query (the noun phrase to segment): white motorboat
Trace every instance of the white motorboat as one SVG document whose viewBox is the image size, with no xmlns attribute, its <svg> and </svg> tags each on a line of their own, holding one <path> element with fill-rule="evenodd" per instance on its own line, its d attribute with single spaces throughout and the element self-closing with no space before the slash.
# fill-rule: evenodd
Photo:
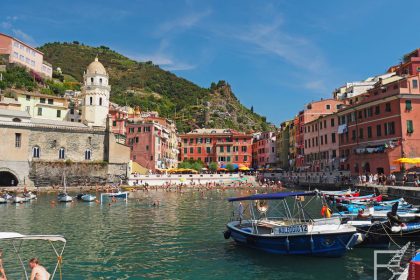
<svg viewBox="0 0 420 280">
<path fill-rule="evenodd" d="M 91 202 L 95 201 L 96 197 L 96 196 L 90 194 L 86 194 L 82 196 L 81 197 L 82 200 L 87 202 Z"/>
<path fill-rule="evenodd" d="M 8 201 L 13 199 L 13 196 L 7 193 L 5 193 L 2 195 L 2 199 L 3 198 L 7 200 L 8 200 Z"/>
<path fill-rule="evenodd" d="M 24 197 L 26 197 L 32 200 L 36 199 L 38 197 L 36 195 L 31 192 L 26 192 L 28 193 L 24 193 Z"/>
<path fill-rule="evenodd" d="M 59 202 L 72 202 L 73 200 L 73 198 L 69 195 L 68 195 L 67 191 L 67 187 L 65 173 L 63 175 L 63 182 L 64 192 L 58 194 L 57 199 Z"/>
<path fill-rule="evenodd" d="M 0 197 L 0 204 L 2 204 L 7 203 L 7 199 L 3 198 L 5 197 Z"/>
<path fill-rule="evenodd" d="M 23 196 L 17 196 L 17 195 L 13 197 L 12 200 L 13 203 L 18 203 L 29 202 L 31 199 L 27 197 Z"/>
</svg>

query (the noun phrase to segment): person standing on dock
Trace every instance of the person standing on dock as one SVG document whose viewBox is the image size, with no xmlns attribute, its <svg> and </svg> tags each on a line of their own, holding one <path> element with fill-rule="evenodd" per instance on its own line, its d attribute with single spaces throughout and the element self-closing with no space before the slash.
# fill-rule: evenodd
<svg viewBox="0 0 420 280">
<path fill-rule="evenodd" d="M 29 265 L 32 270 L 30 280 L 49 280 L 50 278 L 50 273 L 48 273 L 46 269 L 41 265 L 40 266 L 39 261 L 37 258 L 33 258 L 29 260 Z"/>
</svg>

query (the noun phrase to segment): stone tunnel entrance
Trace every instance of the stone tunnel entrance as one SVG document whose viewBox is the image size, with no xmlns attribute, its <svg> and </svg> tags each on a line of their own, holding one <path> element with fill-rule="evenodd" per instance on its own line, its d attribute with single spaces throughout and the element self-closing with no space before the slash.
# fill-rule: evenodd
<svg viewBox="0 0 420 280">
<path fill-rule="evenodd" d="M 0 171 L 0 186 L 15 186 L 19 184 L 17 177 L 12 173 L 8 171 Z"/>
</svg>

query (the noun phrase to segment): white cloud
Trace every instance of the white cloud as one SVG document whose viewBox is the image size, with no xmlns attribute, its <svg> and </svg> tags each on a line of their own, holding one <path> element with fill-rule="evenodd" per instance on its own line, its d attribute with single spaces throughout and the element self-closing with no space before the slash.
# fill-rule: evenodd
<svg viewBox="0 0 420 280">
<path fill-rule="evenodd" d="M 300 69 L 314 73 L 320 71 L 327 66 L 322 54 L 312 42 L 303 36 L 292 35 L 281 29 L 283 21 L 281 18 L 276 18 L 271 24 L 255 24 L 241 28 L 231 33 L 234 36 L 232 37 L 255 46 L 258 51 L 275 55 Z"/>
<path fill-rule="evenodd" d="M 10 22 L 6 21 L 5 22 L 1 22 L 0 26 L 2 26 L 0 27 L 7 30 L 9 29 L 13 26 L 12 25 Z"/>
<path fill-rule="evenodd" d="M 171 57 L 170 56 L 159 53 L 154 53 L 156 54 L 146 55 L 130 55 L 130 57 L 136 60 L 141 61 L 152 61 L 154 65 L 158 65 L 164 69 L 170 71 L 181 71 L 190 70 L 196 68 L 196 65 L 180 61 Z"/>
<path fill-rule="evenodd" d="M 159 26 L 158 27 L 155 33 L 155 35 L 160 36 L 162 36 L 170 32 L 178 31 L 182 31 L 193 27 L 204 18 L 210 15 L 211 14 L 211 10 L 205 10 L 207 11 L 199 12 L 194 12 L 175 19 L 170 21 L 167 21 L 163 23 Z"/>
<path fill-rule="evenodd" d="M 35 41 L 31 36 L 19 29 L 17 29 L 13 28 L 12 31 L 15 37 L 18 37 L 16 38 L 20 39 L 26 43 L 33 44 L 35 43 Z"/>
</svg>

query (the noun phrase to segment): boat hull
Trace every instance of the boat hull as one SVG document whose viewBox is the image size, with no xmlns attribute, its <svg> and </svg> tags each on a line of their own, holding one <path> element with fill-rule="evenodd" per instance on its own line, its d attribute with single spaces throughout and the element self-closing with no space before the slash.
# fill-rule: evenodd
<svg viewBox="0 0 420 280">
<path fill-rule="evenodd" d="M 286 255 L 308 255 L 326 257 L 340 257 L 344 255 L 348 249 L 347 246 L 352 247 L 355 245 L 357 238 L 357 233 L 353 232 L 343 232 L 335 233 L 294 235 L 285 236 L 283 235 L 259 235 L 248 233 L 231 226 L 228 223 L 227 227 L 232 239 L 239 244 L 256 249 L 271 253 Z"/>
<path fill-rule="evenodd" d="M 91 202 L 95 201 L 96 197 L 97 196 L 90 195 L 89 194 L 81 196 L 81 200 L 85 201 L 86 202 Z"/>
<path fill-rule="evenodd" d="M 73 198 L 71 196 L 67 195 L 59 195 L 57 198 L 59 202 L 64 202 L 64 203 L 68 202 L 72 202 L 73 200 Z"/>
</svg>

